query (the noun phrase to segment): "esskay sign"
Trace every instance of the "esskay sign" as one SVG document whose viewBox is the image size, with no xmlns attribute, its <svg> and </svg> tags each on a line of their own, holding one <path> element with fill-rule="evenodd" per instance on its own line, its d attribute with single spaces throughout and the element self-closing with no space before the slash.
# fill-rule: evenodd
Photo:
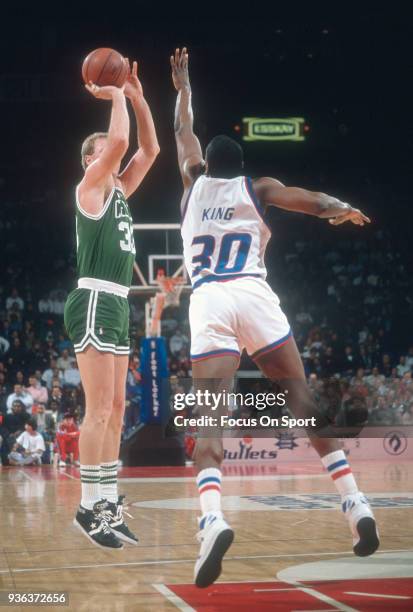
<svg viewBox="0 0 413 612">
<path fill-rule="evenodd" d="M 282 119 L 278 118 L 254 118 L 248 117 L 243 119 L 243 139 L 246 141 L 304 141 L 304 118 L 286 118 Z"/>
</svg>

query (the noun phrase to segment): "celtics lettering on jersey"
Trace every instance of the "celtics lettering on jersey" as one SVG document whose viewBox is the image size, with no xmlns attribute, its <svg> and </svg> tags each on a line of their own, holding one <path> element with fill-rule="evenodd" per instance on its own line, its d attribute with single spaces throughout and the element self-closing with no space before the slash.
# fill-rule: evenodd
<svg viewBox="0 0 413 612">
<path fill-rule="evenodd" d="M 77 253 L 77 264 L 79 278 L 85 277 L 99 279 L 116 283 L 125 286 L 130 287 L 132 279 L 133 267 L 136 252 L 134 240 L 132 220 L 128 204 L 121 189 L 116 186 L 108 197 L 101 212 L 97 215 L 90 215 L 82 209 L 76 192 L 77 209 L 76 214 Z"/>
</svg>

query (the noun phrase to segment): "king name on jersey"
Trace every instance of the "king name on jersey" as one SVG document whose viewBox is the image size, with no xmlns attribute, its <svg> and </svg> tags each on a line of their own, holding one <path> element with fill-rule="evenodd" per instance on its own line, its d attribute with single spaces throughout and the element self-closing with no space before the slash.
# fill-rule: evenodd
<svg viewBox="0 0 413 612">
<path fill-rule="evenodd" d="M 232 219 L 234 212 L 234 207 L 214 207 L 212 208 L 204 208 L 202 212 L 202 221 L 219 220 L 228 221 Z"/>
</svg>

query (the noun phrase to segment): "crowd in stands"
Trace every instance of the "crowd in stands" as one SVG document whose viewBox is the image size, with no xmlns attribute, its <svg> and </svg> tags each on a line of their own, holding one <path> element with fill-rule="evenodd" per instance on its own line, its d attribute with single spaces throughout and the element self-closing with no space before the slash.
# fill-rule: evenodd
<svg viewBox="0 0 413 612">
<path fill-rule="evenodd" d="M 355 405 L 368 410 L 370 423 L 395 424 L 413 424 L 413 341 L 411 321 L 413 316 L 412 277 L 409 273 L 410 244 L 397 229 L 397 242 L 389 228 L 369 234 L 368 240 L 323 235 L 320 241 L 310 233 L 300 232 L 300 240 L 293 242 L 276 241 L 271 256 L 278 264 L 269 267 L 269 281 L 279 296 L 291 323 L 310 384 L 318 400 L 334 419 L 340 420 L 344 408 Z M 43 224 L 28 227 L 21 213 L 4 217 L 6 205 L 0 215 L 0 237 L 3 241 L 5 272 L 0 289 L 0 437 L 2 462 L 28 463 L 37 461 L 40 453 L 45 461 L 51 461 L 54 452 L 63 464 L 77 461 L 76 442 L 84 408 L 84 398 L 72 346 L 65 333 L 63 322 L 64 302 L 75 277 L 73 251 L 51 236 L 48 247 L 55 248 L 55 255 L 50 263 L 50 250 L 41 250 L 32 256 L 17 246 L 36 231 L 48 231 Z M 162 329 L 168 345 L 170 374 L 175 386 L 190 373 L 187 299 L 184 295 L 181 307 L 165 311 Z M 133 427 L 139 419 L 141 388 L 139 345 L 144 332 L 143 303 L 131 296 L 131 353 L 127 379 L 125 429 Z M 251 369 L 256 366 L 243 355 L 240 369 Z M 43 451 L 40 436 L 46 444 Z M 50 273 L 45 279 L 44 269 Z"/>
</svg>

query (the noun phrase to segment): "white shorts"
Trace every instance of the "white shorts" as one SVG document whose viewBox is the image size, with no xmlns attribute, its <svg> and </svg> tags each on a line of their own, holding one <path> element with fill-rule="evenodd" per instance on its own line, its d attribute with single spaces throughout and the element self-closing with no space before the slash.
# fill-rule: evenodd
<svg viewBox="0 0 413 612">
<path fill-rule="evenodd" d="M 202 285 L 193 292 L 190 300 L 189 317 L 191 332 L 191 360 L 197 361 L 211 357 L 229 354 L 240 355 L 244 348 L 253 359 L 285 344 L 292 334 L 287 318 L 281 309 L 279 298 L 262 278 L 244 277 L 225 282 L 213 282 Z"/>
</svg>

